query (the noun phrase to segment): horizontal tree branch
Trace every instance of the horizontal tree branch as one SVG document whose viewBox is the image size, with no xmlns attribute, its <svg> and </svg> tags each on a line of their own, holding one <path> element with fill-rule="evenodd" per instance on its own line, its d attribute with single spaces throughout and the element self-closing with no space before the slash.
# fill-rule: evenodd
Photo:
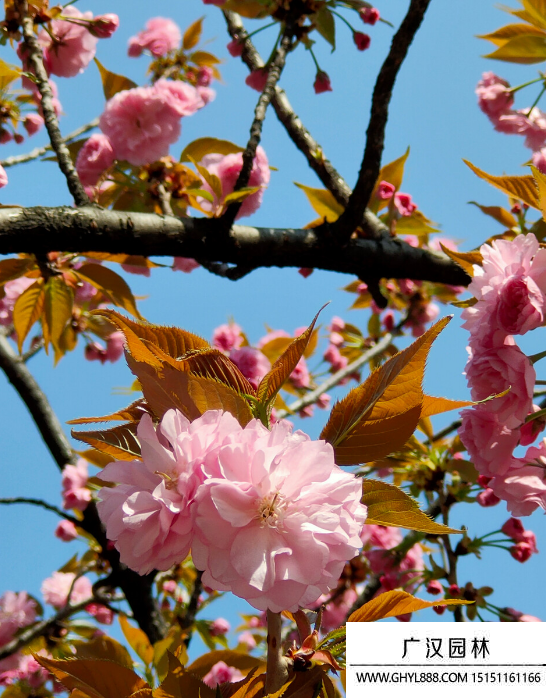
<svg viewBox="0 0 546 699">
<path fill-rule="evenodd" d="M 78 209 L 67 207 L 0 208 L 0 254 L 23 253 L 41 254 L 54 251 L 123 253 L 150 256 L 179 256 L 237 265 L 243 268 L 280 267 L 306 267 L 351 274 L 365 280 L 369 278 L 408 278 L 455 285 L 467 286 L 471 279 L 464 270 L 443 254 L 416 248 L 397 238 L 375 240 L 354 238 L 341 248 L 331 234 L 331 224 L 325 224 L 315 229 L 280 229 L 234 225 L 226 238 L 221 235 L 222 219 L 180 218 L 147 213 L 113 211 L 86 206 Z"/>
</svg>

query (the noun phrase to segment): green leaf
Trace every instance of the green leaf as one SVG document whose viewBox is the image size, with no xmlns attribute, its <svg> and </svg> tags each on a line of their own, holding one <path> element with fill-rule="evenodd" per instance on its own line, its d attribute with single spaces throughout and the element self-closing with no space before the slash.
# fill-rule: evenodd
<svg viewBox="0 0 546 699">
<path fill-rule="evenodd" d="M 386 618 L 398 616 L 427 608 L 439 606 L 466 605 L 475 603 L 457 599 L 443 599 L 430 602 L 419 599 L 406 592 L 399 590 L 393 590 L 381 594 L 361 607 L 350 615 L 347 620 L 349 622 L 371 622 Z"/>
<path fill-rule="evenodd" d="M 104 96 L 106 100 L 109 100 L 118 92 L 135 88 L 137 84 L 128 78 L 124 76 L 110 72 L 99 62 L 97 58 L 93 58 L 99 70 L 103 87 Z"/>
<path fill-rule="evenodd" d="M 107 267 L 97 264 L 91 263 L 85 265 L 74 271 L 76 275 L 85 281 L 89 282 L 105 295 L 111 302 L 127 311 L 137 318 L 142 318 L 136 307 L 136 301 L 130 288 L 123 278 L 115 272 Z"/>
<path fill-rule="evenodd" d="M 546 35 L 541 36 L 529 34 L 528 35 L 516 36 L 509 40 L 493 52 L 482 57 L 520 64 L 530 64 L 539 63 L 546 60 Z"/>
<path fill-rule="evenodd" d="M 204 17 L 201 18 L 192 23 L 186 30 L 183 36 L 182 45 L 183 49 L 187 51 L 195 47 L 199 42 L 202 32 L 202 25 Z"/>
<path fill-rule="evenodd" d="M 22 351 L 23 344 L 31 328 L 41 315 L 43 310 L 45 297 L 44 284 L 44 280 L 40 278 L 25 290 L 18 298 L 14 306 L 13 313 L 13 322 L 17 337 L 19 353 Z"/>
<path fill-rule="evenodd" d="M 335 18 L 331 11 L 324 5 L 313 15 L 313 20 L 319 33 L 332 47 L 332 53 L 336 48 L 335 25 Z"/>
<path fill-rule="evenodd" d="M 224 199 L 224 205 L 234 202 L 243 201 L 251 195 L 259 191 L 262 187 L 246 187 L 239 190 L 229 193 Z"/>
<path fill-rule="evenodd" d="M 344 207 L 337 202 L 329 190 L 312 188 L 294 181 L 294 184 L 304 192 L 307 197 L 309 202 L 314 210 L 320 217 L 328 222 L 335 222 L 344 211 Z"/>
<path fill-rule="evenodd" d="M 426 533 L 439 535 L 453 533 L 461 533 L 461 531 L 436 522 L 419 509 L 419 503 L 395 485 L 381 481 L 370 479 L 363 479 L 363 495 L 361 502 L 368 507 L 368 515 L 366 519 L 366 524 L 371 524 L 400 527 Z"/>
</svg>

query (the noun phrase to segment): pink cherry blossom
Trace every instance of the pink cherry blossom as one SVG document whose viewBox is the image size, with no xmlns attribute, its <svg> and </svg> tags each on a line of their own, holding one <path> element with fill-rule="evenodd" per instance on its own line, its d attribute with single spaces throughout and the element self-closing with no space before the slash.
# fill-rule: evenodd
<svg viewBox="0 0 546 699">
<path fill-rule="evenodd" d="M 114 363 L 123 356 L 125 341 L 123 333 L 116 331 L 107 338 L 106 355 L 106 360 Z"/>
<path fill-rule="evenodd" d="M 70 542 L 78 537 L 78 533 L 76 527 L 72 521 L 64 519 L 60 521 L 55 530 L 54 535 L 61 540 L 65 542 Z"/>
<path fill-rule="evenodd" d="M 0 598 L 0 647 L 11 641 L 18 629 L 23 628 L 31 624 L 36 619 L 36 602 L 28 597 L 27 593 L 23 591 L 18 593 L 10 591 L 6 591 Z"/>
<path fill-rule="evenodd" d="M 255 648 L 257 644 L 255 639 L 253 635 L 250 631 L 246 631 L 242 633 L 237 637 L 238 644 L 246 646 L 247 653 Z"/>
<path fill-rule="evenodd" d="M 271 364 L 269 360 L 260 350 L 246 346 L 234 349 L 230 352 L 229 358 L 235 363 L 242 373 L 248 380 L 254 388 L 257 388 L 261 380 L 271 369 Z"/>
<path fill-rule="evenodd" d="M 41 592 L 45 602 L 58 610 L 66 606 L 69 601 L 71 605 L 76 605 L 92 596 L 92 588 L 91 581 L 84 576 L 76 578 L 75 573 L 68 573 L 54 572 L 51 577 L 44 580 L 41 586 Z M 67 599 L 70 592 L 70 600 Z"/>
<path fill-rule="evenodd" d="M 229 352 L 233 349 L 239 348 L 244 342 L 244 337 L 242 333 L 242 329 L 238 324 L 231 322 L 232 323 L 221 325 L 214 330 L 212 342 L 213 346 L 225 352 Z"/>
<path fill-rule="evenodd" d="M 17 682 L 21 682 L 29 686 L 32 690 L 36 690 L 41 687 L 50 678 L 50 674 L 35 659 L 32 655 L 24 654 L 19 652 L 6 658 L 0 662 L 0 685 L 10 686 Z M 42 656 L 51 658 L 52 657 L 45 649 L 41 649 L 35 654 Z M 32 692 L 33 697 L 39 695 Z"/>
<path fill-rule="evenodd" d="M 546 148 L 541 148 L 543 149 L 537 151 L 533 153 L 532 160 L 533 165 L 542 173 L 546 173 Z"/>
<path fill-rule="evenodd" d="M 546 510 L 546 445 L 544 441 L 537 447 L 529 447 L 524 458 L 512 458 L 509 469 L 504 473 L 492 479 L 489 485 L 498 497 L 506 501 L 509 512 L 516 517 L 526 516 L 530 514 L 540 506 Z"/>
<path fill-rule="evenodd" d="M 358 594 L 354 588 L 348 588 L 340 595 L 335 596 L 334 600 L 327 602 L 331 596 L 327 594 L 321 596 L 318 600 L 310 606 L 314 608 L 325 604 L 322 615 L 321 632 L 326 633 L 344 625 L 351 609 L 358 598 Z"/>
<path fill-rule="evenodd" d="M 365 7 L 359 10 L 360 16 L 364 23 L 372 25 L 376 24 L 380 17 L 380 13 L 376 8 L 370 7 Z"/>
<path fill-rule="evenodd" d="M 391 549 L 401 543 L 402 539 L 402 535 L 398 527 L 389 527 L 381 525 L 365 525 L 362 530 L 361 537 L 363 545 L 372 548 Z"/>
<path fill-rule="evenodd" d="M 113 623 L 114 613 L 111 609 L 104 605 L 92 602 L 88 605 L 86 605 L 85 610 L 92 616 L 101 624 L 110 625 Z"/>
<path fill-rule="evenodd" d="M 500 423 L 511 429 L 519 427 L 524 421 L 532 406 L 532 398 L 536 377 L 536 373 L 531 362 L 523 352 L 515 345 L 504 345 L 499 347 L 472 354 L 465 370 L 471 390 L 472 399 L 477 401 L 486 399 L 493 394 L 502 392 L 511 387 L 505 396 L 493 399 L 481 405 L 479 409 L 495 413 Z"/>
<path fill-rule="evenodd" d="M 542 324 L 544 317 L 544 309 L 546 305 L 546 298 L 536 283 L 530 276 L 522 275 L 513 275 L 504 282 L 498 291 L 499 296 L 496 308 L 496 320 L 499 326 L 509 334 L 524 334 L 528 331 L 537 328 Z"/>
<path fill-rule="evenodd" d="M 320 94 L 328 91 L 332 91 L 330 79 L 327 73 L 319 70 L 316 75 L 315 81 L 313 86 L 316 94 Z"/>
<path fill-rule="evenodd" d="M 435 596 L 443 593 L 443 588 L 441 584 L 438 580 L 431 580 L 428 584 L 426 589 L 428 593 Z"/>
<path fill-rule="evenodd" d="M 218 214 L 222 211 L 225 197 L 234 191 L 235 185 L 243 164 L 243 158 L 242 153 L 232 153 L 227 155 L 215 154 L 208 154 L 201 160 L 200 165 L 206 168 L 208 172 L 219 177 L 222 189 L 222 199 L 218 199 L 209 184 L 203 181 L 201 188 L 213 194 L 213 203 L 200 198 L 201 207 L 205 210 Z M 250 195 L 243 201 L 236 217 L 238 219 L 252 214 L 260 207 L 263 197 L 263 193 L 270 181 L 270 172 L 268 160 L 265 152 L 262 147 L 258 146 L 248 183 L 248 187 L 259 187 L 258 191 Z"/>
<path fill-rule="evenodd" d="M 311 377 L 305 359 L 301 357 L 296 366 L 290 375 L 290 378 L 293 384 L 297 388 L 308 388 L 310 385 L 310 381 Z"/>
<path fill-rule="evenodd" d="M 23 122 L 24 127 L 27 132 L 29 136 L 31 136 L 38 132 L 44 125 L 44 120 L 42 116 L 37 113 L 33 112 L 26 115 Z"/>
<path fill-rule="evenodd" d="M 88 469 L 86 460 L 82 458 L 77 460 L 76 465 L 68 464 L 64 467 L 63 472 L 62 484 L 63 508 L 68 509 L 76 508 L 83 511 L 87 506 L 91 499 L 91 494 L 89 490 L 86 486 L 88 478 Z"/>
<path fill-rule="evenodd" d="M 224 635 L 229 632 L 231 626 L 227 620 L 221 617 L 219 617 L 212 622 L 209 628 L 209 631 L 212 636 Z"/>
<path fill-rule="evenodd" d="M 237 682 L 245 677 L 237 668 L 228 665 L 223 661 L 218 661 L 203 678 L 204 683 L 213 689 L 226 682 Z M 211 2 L 207 4 L 218 4 Z"/>
<path fill-rule="evenodd" d="M 180 29 L 176 23 L 171 19 L 160 17 L 149 19 L 143 30 L 129 40 L 128 56 L 133 57 L 137 57 L 141 55 L 144 50 L 148 50 L 155 57 L 163 56 L 170 52 L 179 48 L 181 43 L 182 37 Z"/>
<path fill-rule="evenodd" d="M 141 165 L 155 161 L 168 153 L 169 146 L 177 140 L 180 135 L 180 108 L 174 105 L 175 101 L 165 90 L 151 86 L 134 88 L 116 93 L 107 103 L 104 111 L 100 118 L 100 128 L 110 141 L 117 159 L 126 160 L 134 165 Z"/>
<path fill-rule="evenodd" d="M 526 562 L 531 556 L 533 552 L 531 545 L 525 542 L 519 542 L 513 546 L 509 549 L 512 557 L 519 562 L 522 563 Z"/>
<path fill-rule="evenodd" d="M 411 195 L 401 192 L 396 192 L 394 195 L 394 204 L 398 211 L 401 216 L 409 216 L 417 209 L 417 205 L 412 201 Z"/>
<path fill-rule="evenodd" d="M 373 549 L 365 554 L 369 562 L 372 572 L 381 576 L 380 580 L 383 591 L 388 591 L 396 588 L 401 587 L 410 592 L 416 588 L 421 579 L 421 573 L 424 569 L 424 564 L 422 550 L 419 544 L 415 544 L 412 548 L 408 550 L 403 560 L 398 564 L 392 554 L 387 551 L 379 549 Z"/>
<path fill-rule="evenodd" d="M 501 622 L 511 621 L 516 622 L 541 622 L 542 620 L 537 617 L 520 612 L 512 608 L 505 608 L 501 610 L 503 613 L 513 617 L 511 620 L 500 618 Z"/>
<path fill-rule="evenodd" d="M 316 404 L 319 409 L 323 409 L 325 410 L 329 409 L 331 401 L 331 397 L 330 395 L 326 393 L 322 393 L 319 397 L 316 402 Z"/>
<path fill-rule="evenodd" d="M 302 432 L 291 433 L 291 426 L 284 421 L 275 424 L 270 432 L 258 420 L 252 420 L 246 427 L 235 430 L 214 459 L 207 459 L 203 466 L 207 478 L 198 490 L 195 500 L 195 535 L 192 547 L 192 557 L 197 568 L 204 571 L 203 583 L 215 589 L 231 591 L 258 609 L 279 612 L 283 610 L 296 611 L 299 606 L 306 606 L 335 586 L 346 561 L 355 556 L 361 546 L 360 534 L 367 510 L 360 502 L 361 482 L 335 465 L 332 446 L 322 441 L 312 441 Z"/>
<path fill-rule="evenodd" d="M 164 96 L 165 99 L 180 116 L 190 116 L 203 107 L 214 98 L 215 93 L 212 89 L 205 93 L 199 89 L 185 82 L 178 80 L 159 79 L 154 85 L 155 90 Z M 203 98 L 206 93 L 207 99 Z"/>
<path fill-rule="evenodd" d="M 497 416 L 493 413 L 483 410 L 474 410 L 461 411 L 462 424 L 459 430 L 459 435 L 468 452 L 471 459 L 480 473 L 489 477 L 505 473 L 510 467 L 512 460 L 512 453 L 518 443 L 518 432 L 510 429 L 500 423 Z"/>
<path fill-rule="evenodd" d="M 111 167 L 114 162 L 115 158 L 114 150 L 108 137 L 103 134 L 96 133 L 92 135 L 85 143 L 79 151 L 75 164 L 78 175 L 83 185 L 95 186 L 104 172 Z"/>
<path fill-rule="evenodd" d="M 244 42 L 237 39 L 234 39 L 228 43 L 227 46 L 228 51 L 232 57 L 240 57 L 243 52 Z"/>
<path fill-rule="evenodd" d="M 13 311 L 16 301 L 25 290 L 36 281 L 25 276 L 20 278 L 6 282 L 3 287 L 4 291 L 4 296 L 0 300 L 0 325 L 5 326 L 11 325 L 13 320 Z"/>
<path fill-rule="evenodd" d="M 486 488 L 486 489 L 480 492 L 477 497 L 476 500 L 480 506 L 485 507 L 491 507 L 495 506 L 500 503 L 500 498 L 495 495 L 494 491 L 490 488 Z"/>
<path fill-rule="evenodd" d="M 214 77 L 214 73 L 212 68 L 208 66 L 202 66 L 199 70 L 197 77 L 197 85 L 201 87 L 208 87 L 212 81 L 213 77 Z"/>
<path fill-rule="evenodd" d="M 119 484 L 112 488 L 104 487 L 99 492 L 100 501 L 97 506 L 100 517 L 105 525 L 108 538 L 113 541 L 120 554 L 121 561 L 140 574 L 146 574 L 155 568 L 165 570 L 182 561 L 188 554 L 192 537 L 192 520 L 189 509 L 197 489 L 204 477 L 200 469 L 202 461 L 221 444 L 223 438 L 239 426 L 235 419 L 228 413 L 209 411 L 191 423 L 177 410 L 168 410 L 156 429 L 149 415 L 143 415 L 137 430 L 142 452 L 142 461 L 111 462 L 101 472 L 99 478 Z"/>
<path fill-rule="evenodd" d="M 189 273 L 196 269 L 200 266 L 198 262 L 192 258 L 178 257 L 174 257 L 172 269 L 175 271 L 180 271 L 185 273 Z"/>
<path fill-rule="evenodd" d="M 246 77 L 245 82 L 248 86 L 259 92 L 263 92 L 266 86 L 267 79 L 268 75 L 268 68 L 259 68 L 254 70 Z"/>
<path fill-rule="evenodd" d="M 331 368 L 333 372 L 336 372 L 348 365 L 348 358 L 342 355 L 339 350 L 334 344 L 330 344 L 324 354 L 324 360 L 331 364 Z"/>
<path fill-rule="evenodd" d="M 119 16 L 113 13 L 106 13 L 106 14 L 95 17 L 93 21 L 89 26 L 89 31 L 95 36 L 99 38 L 110 38 L 119 27 Z"/>
<path fill-rule="evenodd" d="M 73 77 L 84 70 L 95 56 L 98 39 L 90 33 L 86 22 L 76 23 L 62 19 L 56 19 L 51 22 L 51 35 L 44 28 L 38 33 L 38 40 L 43 49 L 44 59 L 49 73 L 64 77 Z M 71 4 L 62 9 L 62 17 L 78 20 L 93 20 L 92 12 L 83 13 Z"/>
<path fill-rule="evenodd" d="M 512 517 L 506 521 L 501 528 L 501 531 L 507 536 L 517 542 L 524 533 L 525 529 L 521 520 L 513 517 Z"/>
<path fill-rule="evenodd" d="M 491 72 L 485 72 L 478 84 L 476 90 L 478 97 L 478 104 L 481 110 L 488 116 L 494 119 L 508 112 L 514 101 L 513 95 L 508 89 L 510 86 L 508 82 Z"/>
<path fill-rule="evenodd" d="M 378 186 L 377 195 L 380 200 L 387 200 L 391 199 L 395 192 L 395 186 L 390 183 L 386 181 L 381 181 Z"/>
</svg>

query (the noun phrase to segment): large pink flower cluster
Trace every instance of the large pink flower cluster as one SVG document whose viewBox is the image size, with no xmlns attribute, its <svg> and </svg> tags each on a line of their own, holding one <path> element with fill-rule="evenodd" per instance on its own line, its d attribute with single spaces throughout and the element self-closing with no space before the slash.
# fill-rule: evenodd
<svg viewBox="0 0 546 699">
<path fill-rule="evenodd" d="M 278 612 L 308 605 L 336 585 L 345 562 L 355 556 L 361 546 L 360 535 L 367 508 L 360 503 L 361 489 L 359 481 L 336 466 L 331 445 L 321 441 L 314 441 L 285 422 L 274 425 L 271 432 L 255 419 L 243 429 L 231 414 L 220 411 L 209 411 L 191 423 L 176 410 L 168 410 L 156 429 L 148 415 L 143 417 L 137 430 L 142 446 L 142 461 L 110 463 L 101 473 L 102 479 L 119 483 L 114 487 L 100 489 L 98 509 L 109 537 L 120 552 L 121 560 L 142 575 L 156 568 L 164 570 L 186 558 L 190 550 L 197 569 L 204 571 L 203 583 L 214 590 L 231 591 L 258 609 Z"/>
<path fill-rule="evenodd" d="M 484 72 L 477 86 L 476 92 L 480 109 L 487 115 L 497 131 L 507 134 L 521 135 L 525 137 L 525 146 L 534 151 L 538 159 L 538 153 L 546 143 L 546 114 L 536 107 L 516 110 L 512 109 L 514 98 L 508 82 L 491 72 Z"/>
<path fill-rule="evenodd" d="M 159 57 L 179 48 L 181 43 L 182 37 L 180 29 L 174 21 L 168 18 L 156 17 L 147 21 L 145 28 L 135 36 L 130 38 L 128 46 L 128 55 L 131 57 L 137 57 L 141 55 L 144 50 L 148 50 L 154 57 Z"/>
<path fill-rule="evenodd" d="M 19 629 L 27 626 L 35 620 L 36 616 L 36 603 L 33 599 L 29 598 L 26 592 L 16 593 L 8 590 L 0 599 L 0 647 L 5 645 L 11 641 Z"/>
<path fill-rule="evenodd" d="M 469 290 L 477 299 L 476 304 L 463 310 L 464 327 L 470 331 L 469 353 L 470 357 L 465 370 L 473 400 L 482 401 L 492 394 L 507 391 L 505 395 L 480 404 L 461 413 L 462 425 L 458 433 L 481 476 L 492 479 L 488 484 L 491 494 L 507 501 L 509 510 L 515 515 L 529 514 L 539 505 L 546 506 L 546 474 L 540 462 L 541 452 L 531 447 L 523 459 L 514 458 L 511 453 L 519 443 L 529 444 L 529 431 L 524 422 L 528 415 L 536 411 L 532 400 L 536 375 L 531 361 L 518 347 L 514 338 L 542 325 L 546 311 L 546 250 L 541 250 L 534 234 L 518 235 L 513 241 L 499 240 L 481 247 L 482 267 L 477 266 Z"/>
</svg>

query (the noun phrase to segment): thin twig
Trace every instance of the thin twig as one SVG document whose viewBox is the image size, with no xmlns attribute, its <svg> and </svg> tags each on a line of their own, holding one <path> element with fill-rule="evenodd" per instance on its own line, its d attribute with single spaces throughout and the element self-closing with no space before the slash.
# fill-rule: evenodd
<svg viewBox="0 0 546 699">
<path fill-rule="evenodd" d="M 40 337 L 37 341 L 32 343 L 30 348 L 22 354 L 22 361 L 26 363 L 30 359 L 36 355 L 40 350 L 44 348 L 45 344 L 43 337 Z"/>
<path fill-rule="evenodd" d="M 366 135 L 366 145 L 358 179 L 344 212 L 334 226 L 339 240 L 348 240 L 353 232 L 360 223 L 372 193 L 380 171 L 389 106 L 395 81 L 413 39 L 422 22 L 430 0 L 411 0 L 407 14 L 393 38 L 389 52 L 377 77 L 373 93 L 370 119 Z"/>
<path fill-rule="evenodd" d="M 461 420 L 455 420 L 449 425 L 444 428 L 437 433 L 433 435 L 431 440 L 425 440 L 425 445 L 433 444 L 437 441 L 444 438 L 451 433 L 456 430 L 461 426 L 462 422 Z"/>
<path fill-rule="evenodd" d="M 35 160 L 53 149 L 50 144 L 33 149 L 33 150 L 28 153 L 19 155 L 11 156 L 3 160 L 0 160 L 0 164 L 5 168 Z M 80 127 L 72 132 L 62 139 L 65 144 L 69 143 L 76 138 L 89 132 L 99 124 L 99 118 L 97 117 L 90 122 Z"/>
<path fill-rule="evenodd" d="M 197 573 L 192 593 L 184 615 L 181 621 L 181 625 L 182 629 L 187 631 L 187 636 L 184 640 L 184 643 L 187 649 L 191 641 L 193 628 L 192 629 L 199 606 L 199 600 L 202 590 L 202 571 L 197 571 Z"/>
<path fill-rule="evenodd" d="M 47 510 L 53 512 L 62 518 L 71 522 L 76 526 L 81 526 L 81 522 L 60 509 L 40 499 L 21 497 L 16 497 L 12 498 L 0 498 L 0 504 L 4 504 L 8 505 L 13 504 L 24 504 L 35 505 Z"/>
<path fill-rule="evenodd" d="M 393 336 L 388 332 L 378 343 L 364 353 L 354 361 L 330 376 L 321 384 L 315 389 L 307 393 L 301 398 L 295 401 L 288 406 L 288 410 L 279 410 L 276 415 L 278 421 L 293 413 L 297 413 L 304 408 L 315 403 L 322 394 L 335 387 L 344 379 L 356 372 L 361 366 L 386 350 L 392 342 Z"/>
<path fill-rule="evenodd" d="M 174 213 L 171 206 L 171 194 L 166 189 L 163 183 L 159 183 L 158 187 L 157 187 L 160 204 L 163 215 L 174 216 Z"/>
<path fill-rule="evenodd" d="M 28 61 L 36 77 L 36 84 L 41 96 L 41 106 L 44 119 L 52 147 L 57 157 L 59 166 L 66 179 L 69 190 L 74 199 L 76 206 L 82 206 L 89 203 L 89 199 L 79 178 L 71 158 L 70 153 L 63 139 L 60 131 L 57 117 L 54 109 L 53 96 L 47 73 L 44 66 L 42 50 L 34 33 L 34 19 L 28 15 L 28 0 L 16 0 L 16 5 L 21 21 L 25 47 L 28 53 Z"/>
<path fill-rule="evenodd" d="M 268 68 L 265 87 L 261 93 L 255 108 L 253 121 L 250 130 L 250 136 L 242 157 L 243 163 L 234 188 L 237 191 L 247 186 L 250 178 L 258 145 L 261 140 L 262 129 L 268 107 L 272 98 L 286 61 L 286 56 L 291 49 L 293 32 L 293 22 L 287 21 L 280 43 Z M 226 209 L 225 217 L 232 224 L 243 202 L 235 202 Z"/>
</svg>

